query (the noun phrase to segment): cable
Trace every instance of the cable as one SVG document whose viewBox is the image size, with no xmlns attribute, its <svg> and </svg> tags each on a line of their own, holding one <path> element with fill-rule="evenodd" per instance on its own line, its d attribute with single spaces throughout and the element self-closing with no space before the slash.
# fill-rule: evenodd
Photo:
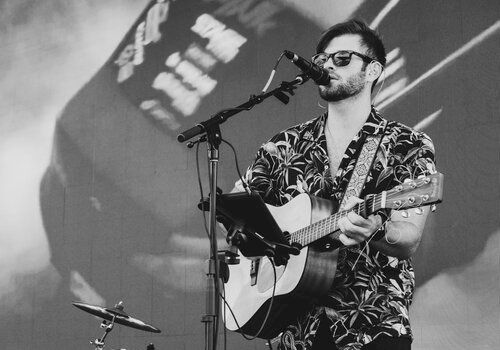
<svg viewBox="0 0 500 350">
<path fill-rule="evenodd" d="M 198 181 L 199 189 L 201 198 L 200 200 L 203 206 L 204 200 L 204 196 L 202 184 L 201 179 L 200 169 L 199 162 L 199 147 L 200 143 L 196 143 L 196 165 Z M 204 208 L 202 208 L 203 224 L 204 222 L 205 231 L 208 238 L 210 238 L 209 235 L 209 230 L 207 224 L 207 220 Z"/>
<path fill-rule="evenodd" d="M 269 87 L 272 81 L 277 70 L 277 68 L 280 62 L 284 55 L 284 52 L 282 52 L 275 64 L 272 70 L 267 82 L 265 86 L 262 90 L 262 93 L 265 93 Z"/>
<path fill-rule="evenodd" d="M 260 334 L 264 328 L 266 324 L 270 314 L 272 308 L 275 295 L 277 279 L 276 267 L 273 260 L 269 259 L 270 262 L 273 268 L 274 281 L 273 286 L 273 290 L 269 306 L 264 319 L 261 326 L 255 335 L 249 337 L 241 331 L 241 327 L 239 324 L 233 311 L 222 294 L 219 294 L 225 304 L 229 310 L 238 328 L 238 332 L 247 340 L 253 340 L 257 338 Z"/>
<path fill-rule="evenodd" d="M 213 259 L 215 263 L 214 270 L 215 276 L 214 281 L 215 295 L 220 295 L 219 278 L 218 253 L 214 246 L 211 244 L 212 242 L 207 224 L 207 220 L 204 208 L 202 207 L 203 223 L 204 223 L 205 231 L 210 243 L 210 254 Z M 218 311 L 220 307 L 219 298 L 215 298 L 214 313 L 214 318 L 213 320 L 214 324 L 212 338 L 217 340 L 219 318 Z M 200 193 L 202 206 L 205 198 L 204 197 L 199 164 L 199 143 L 197 143 L 196 152 L 196 166 L 197 170 L 198 182 Z M 207 327 L 205 331 L 207 332 Z M 216 235 L 216 232 L 213 233 Z"/>
<path fill-rule="evenodd" d="M 222 142 L 226 143 L 232 150 L 234 155 L 236 170 L 239 177 L 246 192 L 250 194 L 251 192 L 251 190 L 248 184 L 244 179 L 241 173 L 239 164 L 236 150 L 235 149 L 231 143 L 224 139 L 222 139 Z"/>
<path fill-rule="evenodd" d="M 372 101 L 373 101 L 374 105 L 375 104 L 378 102 L 377 99 L 384 85 L 385 79 L 386 78 L 385 69 L 383 68 L 381 75 L 383 74 L 383 77 L 381 81 L 380 85 L 376 94 Z"/>
</svg>

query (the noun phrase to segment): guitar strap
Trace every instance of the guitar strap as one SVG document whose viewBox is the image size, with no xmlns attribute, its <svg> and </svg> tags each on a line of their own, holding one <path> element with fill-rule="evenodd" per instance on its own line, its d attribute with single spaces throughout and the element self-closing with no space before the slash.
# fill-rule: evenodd
<svg viewBox="0 0 500 350">
<path fill-rule="evenodd" d="M 353 196 L 359 197 L 360 194 L 365 184 L 367 177 L 372 166 L 378 149 L 385 134 L 385 130 L 387 122 L 384 119 L 383 130 L 381 134 L 367 136 L 357 160 L 347 187 L 344 193 L 340 206 L 340 210 L 343 210 L 349 198 Z"/>
</svg>

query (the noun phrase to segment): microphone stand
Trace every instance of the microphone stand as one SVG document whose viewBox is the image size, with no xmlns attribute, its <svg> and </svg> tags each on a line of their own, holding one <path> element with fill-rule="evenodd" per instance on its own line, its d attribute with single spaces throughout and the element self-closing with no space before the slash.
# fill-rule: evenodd
<svg viewBox="0 0 500 350">
<path fill-rule="evenodd" d="M 190 149 L 195 143 L 206 141 L 208 150 L 209 172 L 210 191 L 209 200 L 210 204 L 209 209 L 209 225 L 210 257 L 208 261 L 206 296 L 206 313 L 202 318 L 202 322 L 205 323 L 205 348 L 208 350 L 216 350 L 217 346 L 219 311 L 219 289 L 219 268 L 218 253 L 216 234 L 216 209 L 219 149 L 222 138 L 220 128 L 220 124 L 224 123 L 226 120 L 244 110 L 249 110 L 269 97 L 273 96 L 279 99 L 282 103 L 287 104 L 289 101 L 289 96 L 284 93 L 286 92 L 294 96 L 294 89 L 308 80 L 307 75 L 298 75 L 293 81 L 283 82 L 276 88 L 268 92 L 257 95 L 252 95 L 248 101 L 236 107 L 222 110 L 210 118 L 179 134 L 176 139 L 180 142 L 184 142 L 198 135 L 203 135 L 196 141 L 189 142 L 187 145 Z"/>
</svg>

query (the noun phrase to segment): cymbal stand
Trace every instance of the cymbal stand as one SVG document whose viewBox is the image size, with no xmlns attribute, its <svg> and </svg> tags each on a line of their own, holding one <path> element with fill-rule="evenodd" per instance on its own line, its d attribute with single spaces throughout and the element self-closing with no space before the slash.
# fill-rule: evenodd
<svg viewBox="0 0 500 350">
<path fill-rule="evenodd" d="M 115 315 L 109 324 L 106 320 L 103 320 L 101 324 L 101 328 L 104 328 L 104 333 L 100 339 L 96 339 L 92 341 L 90 341 L 90 344 L 95 346 L 95 350 L 102 350 L 105 346 L 105 339 L 112 330 L 114 327 L 116 315 Z"/>
</svg>

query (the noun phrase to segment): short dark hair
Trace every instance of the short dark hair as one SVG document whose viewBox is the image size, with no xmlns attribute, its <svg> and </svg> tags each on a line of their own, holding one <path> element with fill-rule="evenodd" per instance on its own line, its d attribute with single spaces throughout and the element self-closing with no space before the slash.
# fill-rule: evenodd
<svg viewBox="0 0 500 350">
<path fill-rule="evenodd" d="M 339 36 L 349 34 L 358 34 L 361 38 L 361 42 L 367 49 L 367 55 L 377 60 L 384 68 L 386 63 L 386 52 L 380 36 L 377 32 L 369 27 L 364 21 L 357 19 L 351 19 L 351 20 L 333 25 L 322 34 L 317 45 L 316 53 L 321 53 L 332 39 Z"/>
</svg>

